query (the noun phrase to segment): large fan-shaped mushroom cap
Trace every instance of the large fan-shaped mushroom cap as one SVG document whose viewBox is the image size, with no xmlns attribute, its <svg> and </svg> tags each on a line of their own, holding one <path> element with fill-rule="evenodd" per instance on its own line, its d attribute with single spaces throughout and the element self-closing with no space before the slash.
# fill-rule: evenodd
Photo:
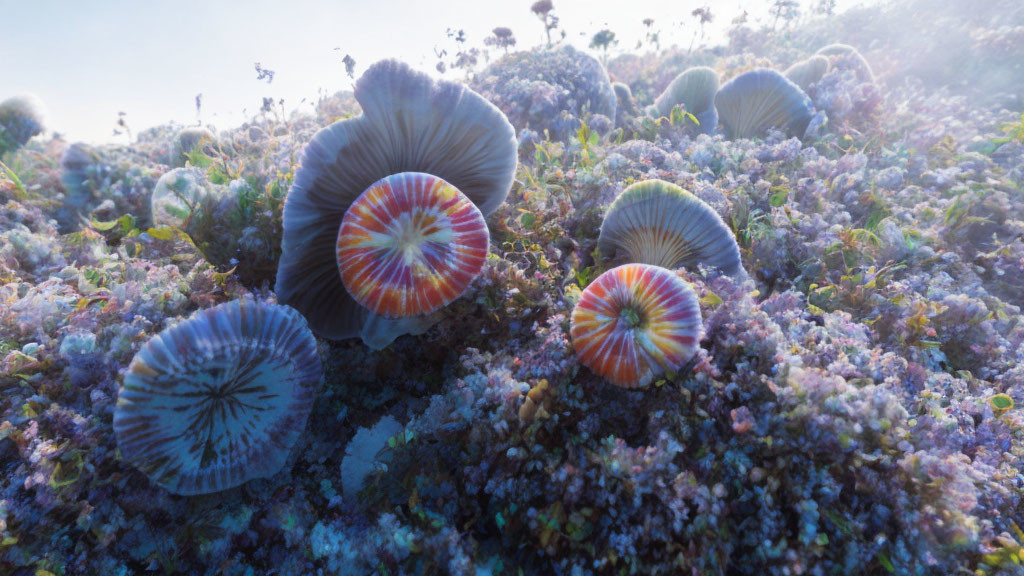
<svg viewBox="0 0 1024 576">
<path fill-rule="evenodd" d="M 770 128 L 778 128 L 791 136 L 802 137 L 812 117 L 811 101 L 799 87 L 777 71 L 768 69 L 756 69 L 744 73 L 732 79 L 720 89 L 715 99 L 716 107 L 727 136 L 732 139 L 758 137 Z"/>
<path fill-rule="evenodd" d="M 571 322 L 572 343 L 582 363 L 614 384 L 630 388 L 646 386 L 659 374 L 680 369 L 696 352 L 703 328 L 698 299 L 692 288 L 674 273 L 663 268 L 642 264 L 628 264 L 605 272 L 585 289 L 572 313 Z"/>
<path fill-rule="evenodd" d="M 517 160 L 517 144 L 514 131 L 500 110 L 461 84 L 435 80 L 398 62 L 389 60 L 372 65 L 356 84 L 355 96 L 363 110 L 363 115 L 336 123 L 318 132 L 307 147 L 284 208 L 282 253 L 275 290 L 280 300 L 302 311 L 317 334 L 334 340 L 358 336 L 369 313 L 349 296 L 342 282 L 336 262 L 336 242 L 343 217 L 353 201 L 378 180 L 401 172 L 422 172 L 441 178 L 466 195 L 485 216 L 495 210 L 504 200 L 512 184 Z"/>
<path fill-rule="evenodd" d="M 127 372 L 118 399 L 113 425 L 121 455 L 156 483 L 177 494 L 203 494 L 228 489 L 255 478 L 272 476 L 284 465 L 290 449 L 305 427 L 322 375 L 316 343 L 303 318 L 289 307 L 246 300 L 229 302 L 203 311 L 153 337 L 136 355 Z"/>
<path fill-rule="evenodd" d="M 709 109 L 714 107 L 715 96 L 719 88 L 719 78 L 717 72 L 711 68 L 702 66 L 690 68 L 679 74 L 657 98 L 654 105 L 661 116 L 668 116 L 675 105 L 684 105 L 687 111 L 695 115 L 702 113 Z"/>
<path fill-rule="evenodd" d="M 784 73 L 786 77 L 806 92 L 811 86 L 821 80 L 827 72 L 829 68 L 829 60 L 825 56 L 815 55 L 796 63 L 789 67 Z"/>
<path fill-rule="evenodd" d="M 602 257 L 618 264 L 632 262 L 649 264 L 671 269 L 683 267 L 694 269 L 701 264 L 719 269 L 730 276 L 744 276 L 739 250 L 734 235 L 714 210 L 700 199 L 678 186 L 659 180 L 649 180 L 629 186 L 610 206 L 602 224 L 598 245 Z"/>
</svg>

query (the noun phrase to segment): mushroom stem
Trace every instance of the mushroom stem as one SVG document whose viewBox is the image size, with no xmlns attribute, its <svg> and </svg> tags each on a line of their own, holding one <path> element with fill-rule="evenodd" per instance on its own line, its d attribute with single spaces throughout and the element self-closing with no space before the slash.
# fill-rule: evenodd
<svg viewBox="0 0 1024 576">
<path fill-rule="evenodd" d="M 400 336 L 407 335 L 419 335 L 424 333 L 434 325 L 439 322 L 442 317 L 440 313 L 436 312 L 425 316 L 418 316 L 399 318 L 388 318 L 372 313 L 368 316 L 361 333 L 361 337 L 365 345 L 375 351 L 384 349 Z"/>
</svg>

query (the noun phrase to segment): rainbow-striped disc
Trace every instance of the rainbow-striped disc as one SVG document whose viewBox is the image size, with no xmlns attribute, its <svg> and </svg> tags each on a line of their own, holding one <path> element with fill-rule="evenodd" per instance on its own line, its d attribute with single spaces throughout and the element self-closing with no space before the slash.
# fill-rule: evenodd
<svg viewBox="0 0 1024 576">
<path fill-rule="evenodd" d="M 581 362 L 593 371 L 616 385 L 633 388 L 647 385 L 658 375 L 668 370 L 676 371 L 695 354 L 701 334 L 702 322 L 697 296 L 686 282 L 667 269 L 645 264 L 628 264 L 606 271 L 586 288 L 572 313 L 571 334 L 573 345 Z"/>
<path fill-rule="evenodd" d="M 344 215 L 337 241 L 337 259 L 343 285 L 357 302 L 378 315 L 393 318 L 426 314 L 441 308 L 460 296 L 482 269 L 488 252 L 489 234 L 482 213 L 464 194 L 443 179 L 424 173 L 405 172 L 389 176 L 373 184 L 357 198 Z"/>
</svg>

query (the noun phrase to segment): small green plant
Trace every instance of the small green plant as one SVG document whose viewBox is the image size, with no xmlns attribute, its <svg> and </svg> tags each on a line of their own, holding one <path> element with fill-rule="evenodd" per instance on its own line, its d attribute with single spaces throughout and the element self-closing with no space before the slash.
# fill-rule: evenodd
<svg viewBox="0 0 1024 576">
<path fill-rule="evenodd" d="M 576 133 L 576 137 L 579 142 L 581 148 L 580 153 L 580 162 L 583 166 L 588 167 L 592 165 L 593 153 L 594 149 L 599 142 L 599 135 L 588 126 L 585 121 L 581 119 L 579 128 Z"/>
<path fill-rule="evenodd" d="M 670 113 L 669 122 L 672 126 L 678 127 L 687 125 L 700 126 L 699 120 L 691 113 L 685 110 L 685 108 L 679 105 L 673 107 Z"/>
<path fill-rule="evenodd" d="M 1013 122 L 1007 122 L 1001 125 L 1000 129 L 1005 135 L 1004 137 L 998 138 L 994 142 L 1001 144 L 1012 141 L 1016 141 L 1020 143 L 1024 143 L 1024 113 L 1022 113 L 1019 121 Z"/>
<path fill-rule="evenodd" d="M 869 249 L 879 247 L 882 241 L 870 230 L 860 228 L 842 229 L 837 240 L 825 250 L 825 256 L 836 254 L 841 255 L 845 271 L 849 271 L 866 260 L 866 254 Z"/>
<path fill-rule="evenodd" d="M 575 278 L 577 285 L 581 288 L 586 288 L 594 278 L 594 266 L 588 266 L 574 271 Z"/>
<path fill-rule="evenodd" d="M 205 141 L 199 143 L 189 152 L 184 154 L 192 166 L 205 169 L 207 176 L 211 183 L 219 185 L 225 185 L 236 179 L 241 177 L 245 167 L 244 161 L 232 162 L 230 157 L 219 144 L 213 144 Z"/>
<path fill-rule="evenodd" d="M 4 175 L 11 183 L 13 187 L 16 199 L 23 199 L 27 194 L 25 186 L 14 171 L 1 161 L 0 162 L 0 174 Z"/>
<path fill-rule="evenodd" d="M 1013 399 L 1008 395 L 1004 393 L 999 393 L 989 398 L 989 402 L 993 409 L 999 413 L 1005 412 L 1014 408 L 1014 404 Z"/>
</svg>

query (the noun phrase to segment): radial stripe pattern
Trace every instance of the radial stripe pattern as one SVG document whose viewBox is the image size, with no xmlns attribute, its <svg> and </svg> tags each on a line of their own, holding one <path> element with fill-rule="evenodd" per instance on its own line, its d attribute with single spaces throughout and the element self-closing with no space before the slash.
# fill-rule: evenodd
<svg viewBox="0 0 1024 576">
<path fill-rule="evenodd" d="M 700 265 L 717 268 L 727 275 L 738 277 L 745 275 L 738 246 L 732 232 L 715 211 L 697 197 L 678 186 L 659 180 L 648 180 L 630 185 L 610 206 L 602 224 L 598 245 L 601 255 L 614 263 L 644 263 L 672 269 L 683 267 L 694 270 Z"/>
<path fill-rule="evenodd" d="M 357 302 L 378 315 L 394 318 L 422 315 L 440 309 L 461 295 L 481 270 L 488 252 L 489 235 L 483 214 L 464 194 L 443 179 L 428 174 L 407 172 L 389 176 L 372 185 L 352 205 L 343 218 L 337 241 L 337 258 L 343 284 Z"/>
<path fill-rule="evenodd" d="M 756 69 L 741 74 L 722 86 L 715 98 L 715 104 L 727 137 L 731 139 L 752 138 L 763 136 L 768 129 L 776 128 L 793 137 L 802 138 L 812 117 L 812 105 L 810 99 L 797 85 L 775 70 L 765 69 Z"/>
<path fill-rule="evenodd" d="M 698 300 L 691 287 L 671 271 L 655 266 L 640 264 L 628 264 L 605 272 L 585 289 L 571 316 L 571 333 L 573 345 L 581 362 L 593 371 L 614 384 L 629 388 L 644 387 L 663 372 L 677 370 L 695 354 L 701 336 L 702 324 Z"/>
<path fill-rule="evenodd" d="M 285 464 L 290 449 L 304 428 L 323 374 L 314 339 L 302 316 L 289 307 L 245 299 L 204 310 L 153 337 L 135 356 L 124 378 L 114 416 L 114 430 L 122 456 L 158 484 L 177 494 L 198 494 L 214 492 L 237 486 L 251 479 L 272 476 Z"/>
</svg>

